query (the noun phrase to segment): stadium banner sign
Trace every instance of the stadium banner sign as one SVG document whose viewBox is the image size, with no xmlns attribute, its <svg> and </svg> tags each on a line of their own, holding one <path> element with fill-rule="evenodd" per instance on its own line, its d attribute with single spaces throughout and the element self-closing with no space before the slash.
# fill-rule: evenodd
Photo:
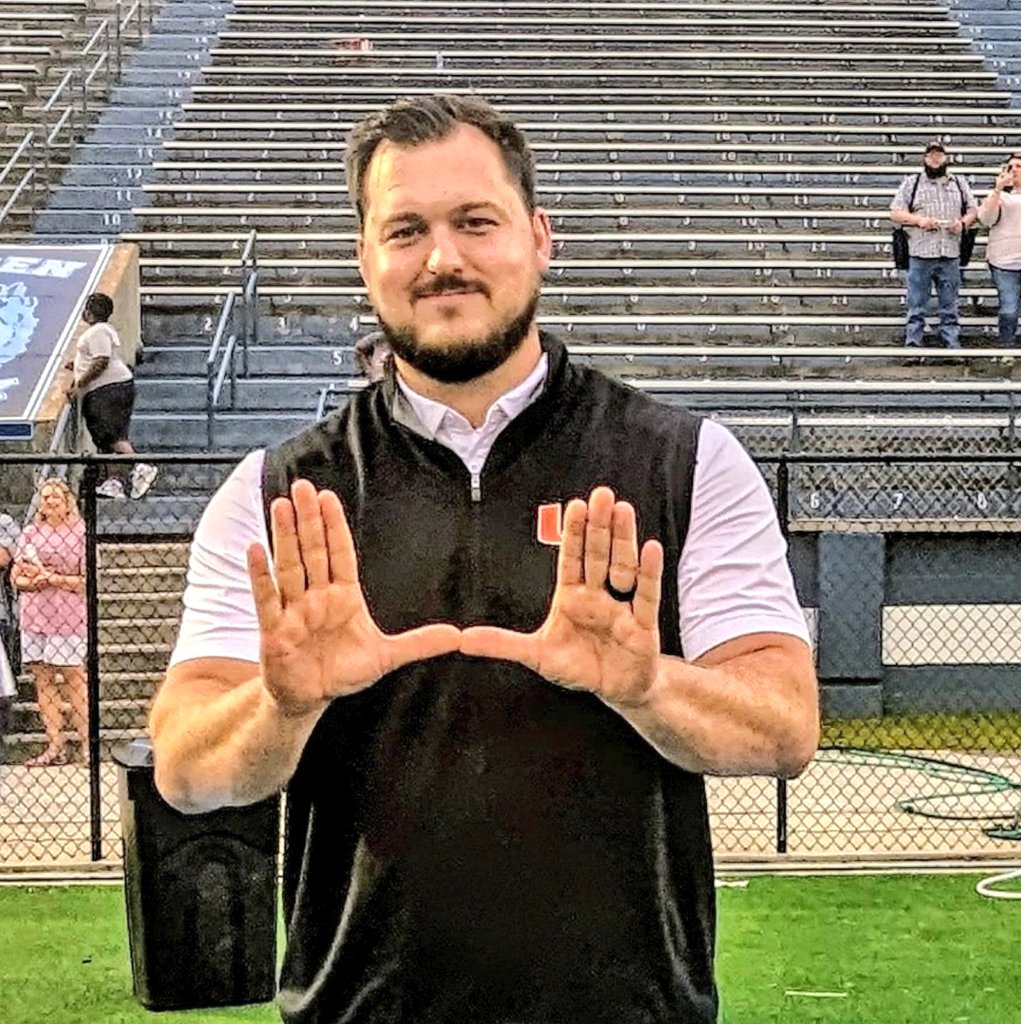
<svg viewBox="0 0 1021 1024">
<path fill-rule="evenodd" d="M 0 440 L 30 440 L 43 401 L 60 366 L 67 343 L 79 323 L 84 299 L 94 288 L 109 260 L 113 248 L 107 244 L 87 246 L 0 245 Z"/>
</svg>

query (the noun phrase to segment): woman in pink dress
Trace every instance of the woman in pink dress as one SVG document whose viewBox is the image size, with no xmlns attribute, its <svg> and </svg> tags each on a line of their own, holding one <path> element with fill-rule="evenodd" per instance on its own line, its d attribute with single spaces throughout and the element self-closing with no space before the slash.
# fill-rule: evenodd
<svg viewBox="0 0 1021 1024">
<path fill-rule="evenodd" d="M 46 766 L 72 763 L 66 745 L 61 696 L 57 681 L 58 674 L 66 686 L 72 721 L 80 740 L 82 758 L 86 749 L 88 730 L 87 688 L 83 669 L 86 649 L 86 605 L 84 591 L 85 528 L 71 490 L 61 479 L 47 479 L 41 486 L 38 511 L 33 522 L 25 528 L 17 544 L 12 582 L 22 592 L 20 617 L 23 659 L 31 671 L 37 692 L 38 705 L 49 743 L 44 752 L 24 763 L 28 766 Z"/>
</svg>

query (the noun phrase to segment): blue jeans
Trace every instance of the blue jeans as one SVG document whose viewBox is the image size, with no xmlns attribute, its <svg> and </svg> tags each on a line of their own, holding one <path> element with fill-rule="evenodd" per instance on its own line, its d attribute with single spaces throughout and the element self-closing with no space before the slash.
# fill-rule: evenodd
<svg viewBox="0 0 1021 1024">
<path fill-rule="evenodd" d="M 906 293 L 907 319 L 905 344 L 909 347 L 922 347 L 924 340 L 926 308 L 933 285 L 935 285 L 939 311 L 941 340 L 946 347 L 955 349 L 960 347 L 960 333 L 957 304 L 961 278 L 959 260 L 955 257 L 922 258 L 911 256 L 907 276 L 907 288 Z"/>
<path fill-rule="evenodd" d="M 999 347 L 1014 347 L 1019 317 L 1019 306 L 1021 306 L 1021 270 L 1009 270 L 996 267 L 990 264 L 989 269 L 998 294 L 998 303 Z"/>
</svg>

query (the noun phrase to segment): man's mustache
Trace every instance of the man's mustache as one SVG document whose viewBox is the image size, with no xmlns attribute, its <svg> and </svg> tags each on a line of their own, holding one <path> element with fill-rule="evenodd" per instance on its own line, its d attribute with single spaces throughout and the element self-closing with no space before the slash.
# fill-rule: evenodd
<svg viewBox="0 0 1021 1024">
<path fill-rule="evenodd" d="M 486 287 L 481 282 L 470 282 L 457 277 L 445 276 L 447 277 L 437 277 L 425 285 L 420 286 L 412 290 L 412 296 L 416 300 L 442 294 L 446 292 L 476 292 L 488 297 L 489 293 Z"/>
</svg>

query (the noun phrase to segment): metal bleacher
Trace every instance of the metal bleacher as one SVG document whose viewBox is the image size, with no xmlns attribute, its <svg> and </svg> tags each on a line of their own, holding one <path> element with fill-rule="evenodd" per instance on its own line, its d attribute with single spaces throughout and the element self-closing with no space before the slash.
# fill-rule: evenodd
<svg viewBox="0 0 1021 1024">
<path fill-rule="evenodd" d="M 902 439 L 955 415 L 971 416 L 980 392 L 998 393 L 981 411 L 1003 427 L 986 433 L 993 447 L 1013 436 L 1013 352 L 995 349 L 995 300 L 979 246 L 962 291 L 962 356 L 909 366 L 902 348 L 903 286 L 890 262 L 888 205 L 901 176 L 919 167 L 925 141 L 940 136 L 980 195 L 1013 142 L 1019 115 L 996 76 L 941 4 L 812 2 L 585 4 L 387 2 L 383 0 L 236 0 L 222 32 L 131 211 L 140 228 L 123 236 L 141 244 L 147 352 L 134 428 L 144 447 L 238 448 L 271 441 L 314 417 L 322 389 L 354 377 L 353 343 L 374 325 L 354 262 L 355 229 L 343 179 L 344 138 L 353 122 L 389 100 L 406 94 L 472 90 L 518 119 L 536 150 L 540 199 L 553 218 L 556 252 L 540 315 L 585 361 L 706 409 L 753 401 L 756 380 L 774 388 L 771 415 L 786 416 L 796 394 L 803 426 L 844 402 L 862 415 L 899 416 Z"/>
<path fill-rule="evenodd" d="M 44 197 L 58 182 L 63 170 L 96 112 L 101 108 L 123 68 L 124 61 L 144 38 L 152 18 L 153 0 L 0 0 L 0 161 L 0 230 L 4 239 L 19 239 L 27 232 Z"/>
</svg>

